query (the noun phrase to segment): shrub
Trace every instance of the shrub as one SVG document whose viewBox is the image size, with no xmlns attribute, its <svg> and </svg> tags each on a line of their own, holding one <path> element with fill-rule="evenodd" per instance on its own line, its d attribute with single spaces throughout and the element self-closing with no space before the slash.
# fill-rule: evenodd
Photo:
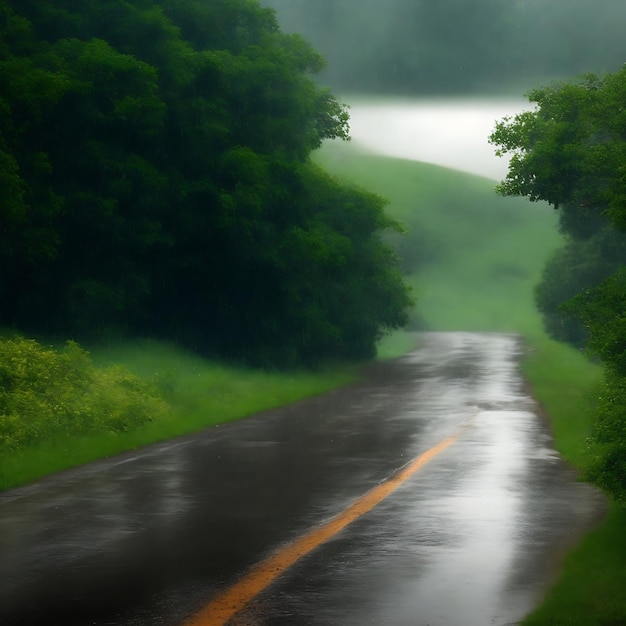
<svg viewBox="0 0 626 626">
<path fill-rule="evenodd" d="M 610 494 L 622 507 L 626 507 L 626 422 L 624 411 L 626 404 L 626 378 L 619 373 L 616 368 L 605 367 L 605 374 L 600 393 L 594 426 L 593 447 L 594 457 L 585 475 L 586 479 L 596 483 L 600 487 Z"/>
<path fill-rule="evenodd" d="M 34 340 L 16 337 L 0 339 L 0 450 L 15 450 L 59 436 L 127 432 L 147 422 L 167 415 L 171 410 L 155 387 L 119 366 L 100 368 L 93 365 L 88 352 L 70 340 L 62 350 L 44 347 Z"/>
</svg>

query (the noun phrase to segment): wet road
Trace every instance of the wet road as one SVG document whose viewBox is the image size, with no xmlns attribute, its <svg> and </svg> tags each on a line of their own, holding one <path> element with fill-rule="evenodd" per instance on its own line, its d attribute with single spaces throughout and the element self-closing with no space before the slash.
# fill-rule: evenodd
<svg viewBox="0 0 626 626">
<path fill-rule="evenodd" d="M 517 370 L 519 340 L 509 334 L 432 333 L 421 336 L 419 349 L 406 357 L 372 367 L 366 379 L 356 385 L 245 420 L 53 477 L 32 486 L 0 494 L 0 625 L 180 625 L 269 554 L 329 519 L 413 459 L 451 435 L 458 438 L 375 507 L 295 563 L 230 621 L 230 625 L 301 625 L 480 626 L 514 624 L 537 604 L 560 556 L 581 531 L 598 519 L 604 500 L 588 486 L 576 482 L 574 473 L 552 451 L 547 425 L 538 417 Z"/>
</svg>

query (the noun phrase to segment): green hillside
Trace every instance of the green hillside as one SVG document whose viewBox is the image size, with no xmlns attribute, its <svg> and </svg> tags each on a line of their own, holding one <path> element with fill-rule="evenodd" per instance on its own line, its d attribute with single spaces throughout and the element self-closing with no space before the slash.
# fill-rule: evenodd
<svg viewBox="0 0 626 626">
<path fill-rule="evenodd" d="M 547 258 L 561 243 L 556 227 L 556 215 L 545 205 L 531 203 L 524 199 L 502 198 L 494 193 L 494 181 L 429 164 L 366 154 L 353 144 L 327 142 L 316 158 L 332 173 L 378 193 L 389 200 L 388 213 L 406 226 L 407 234 L 392 238 L 417 299 L 411 327 L 438 330 L 513 331 L 533 334 L 540 330 L 540 320 L 533 304 L 533 290 Z"/>
</svg>

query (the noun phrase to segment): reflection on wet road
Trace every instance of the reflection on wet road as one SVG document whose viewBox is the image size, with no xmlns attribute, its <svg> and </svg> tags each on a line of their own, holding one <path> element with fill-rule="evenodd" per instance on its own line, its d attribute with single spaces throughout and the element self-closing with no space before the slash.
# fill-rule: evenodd
<svg viewBox="0 0 626 626">
<path fill-rule="evenodd" d="M 515 623 L 536 604 L 553 575 L 555 559 L 603 508 L 602 498 L 588 486 L 576 482 L 575 475 L 551 449 L 547 427 L 538 416 L 517 372 L 518 339 L 506 334 L 434 333 L 421 336 L 419 350 L 398 360 L 374 366 L 361 383 L 298 404 L 54 477 L 29 487 L 0 494 L 0 624 L 82 625 L 180 624 L 237 581 L 245 571 L 285 545 L 332 518 L 414 458 L 464 427 L 458 439 L 373 508 L 291 566 L 232 619 L 230 624 L 305 625 L 487 626 Z"/>
</svg>

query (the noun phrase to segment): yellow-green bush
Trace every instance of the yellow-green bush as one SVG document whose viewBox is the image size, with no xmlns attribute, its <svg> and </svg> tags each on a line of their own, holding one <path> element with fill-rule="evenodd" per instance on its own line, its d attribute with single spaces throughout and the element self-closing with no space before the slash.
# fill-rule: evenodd
<svg viewBox="0 0 626 626">
<path fill-rule="evenodd" d="M 77 435 L 126 432 L 146 422 L 166 416 L 170 410 L 156 388 L 120 366 L 101 368 L 94 366 L 88 353 L 74 342 L 68 341 L 64 349 L 58 350 L 43 347 L 34 340 L 13 337 L 0 339 L 0 448 L 15 450 L 60 435 Z"/>
</svg>

